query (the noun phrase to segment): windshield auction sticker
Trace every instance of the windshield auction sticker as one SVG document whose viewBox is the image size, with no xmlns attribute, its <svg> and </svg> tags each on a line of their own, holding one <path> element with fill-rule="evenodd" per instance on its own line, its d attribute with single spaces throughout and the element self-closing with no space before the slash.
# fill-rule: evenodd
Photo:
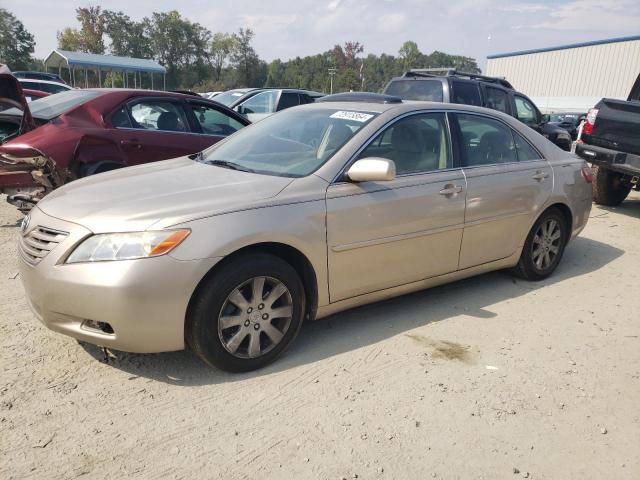
<svg viewBox="0 0 640 480">
<path fill-rule="evenodd" d="M 364 123 L 373 117 L 374 115 L 361 112 L 351 111 L 338 111 L 329 116 L 332 118 L 350 120 Z"/>
</svg>

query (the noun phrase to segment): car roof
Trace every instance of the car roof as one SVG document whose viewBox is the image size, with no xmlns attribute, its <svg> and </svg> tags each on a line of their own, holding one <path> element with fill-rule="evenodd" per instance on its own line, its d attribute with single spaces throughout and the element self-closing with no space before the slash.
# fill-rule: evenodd
<svg viewBox="0 0 640 480">
<path fill-rule="evenodd" d="M 464 104 L 420 101 L 403 100 L 399 103 L 348 102 L 316 102 L 296 107 L 296 109 L 325 109 L 329 108 L 338 110 L 371 112 L 380 114 L 392 111 L 398 115 L 418 111 L 431 110 L 440 111 L 444 110 L 449 111 L 460 111 L 483 114 L 497 117 L 506 120 L 511 124 L 514 117 L 492 109 Z"/>
<path fill-rule="evenodd" d="M 19 77 L 21 78 L 17 78 L 19 82 L 29 82 L 33 83 L 35 82 L 39 83 L 57 85 L 66 87 L 70 89 L 72 89 L 73 88 L 68 85 L 60 82 L 49 80 L 39 79 L 27 78 L 23 78 Z"/>
</svg>

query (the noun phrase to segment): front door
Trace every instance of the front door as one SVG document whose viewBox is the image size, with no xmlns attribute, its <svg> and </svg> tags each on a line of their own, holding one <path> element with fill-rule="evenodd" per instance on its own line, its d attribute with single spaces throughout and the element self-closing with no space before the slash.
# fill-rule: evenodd
<svg viewBox="0 0 640 480">
<path fill-rule="evenodd" d="M 144 98 L 130 102 L 114 112 L 109 119 L 114 128 L 113 135 L 117 140 L 121 150 L 127 159 L 127 165 L 135 165 L 149 162 L 175 158 L 197 152 L 202 149 L 194 146 L 185 136 L 191 134 L 186 112 L 182 102 L 164 98 Z"/>
<path fill-rule="evenodd" d="M 267 90 L 254 95 L 236 107 L 236 111 L 244 116 L 254 123 L 267 117 L 275 113 L 280 93 L 280 90 Z"/>
<path fill-rule="evenodd" d="M 465 203 L 465 182 L 462 170 L 453 166 L 449 134 L 445 115 L 441 112 L 408 116 L 393 124 L 369 143 L 358 158 L 377 157 L 389 158 L 395 162 L 397 175 L 393 181 L 356 183 L 345 181 L 332 184 L 327 191 L 327 227 L 330 300 L 334 302 L 351 297 L 396 286 L 455 271 L 457 267 L 463 227 Z"/>
<path fill-rule="evenodd" d="M 460 141 L 461 159 L 467 183 L 465 225 L 460 255 L 459 269 L 463 269 L 509 257 L 523 244 L 530 227 L 551 194 L 553 182 L 553 173 L 549 164 L 525 138 L 502 122 L 481 115 L 460 113 L 455 115 Z"/>
</svg>

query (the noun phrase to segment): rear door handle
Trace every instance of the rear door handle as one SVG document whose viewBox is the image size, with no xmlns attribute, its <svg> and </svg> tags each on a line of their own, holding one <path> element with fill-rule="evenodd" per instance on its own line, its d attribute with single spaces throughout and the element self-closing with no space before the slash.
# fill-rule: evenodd
<svg viewBox="0 0 640 480">
<path fill-rule="evenodd" d="M 140 149 L 143 147 L 137 139 L 133 139 L 131 140 L 121 140 L 120 143 L 123 146 L 128 146 Z"/>
<path fill-rule="evenodd" d="M 534 176 L 533 174 L 532 178 L 538 181 L 541 181 L 549 177 L 549 174 L 546 172 L 538 171 Z"/>
<path fill-rule="evenodd" d="M 463 187 L 458 185 L 451 184 L 447 184 L 443 189 L 439 191 L 439 194 L 444 195 L 451 195 L 459 193 L 462 191 Z"/>
</svg>

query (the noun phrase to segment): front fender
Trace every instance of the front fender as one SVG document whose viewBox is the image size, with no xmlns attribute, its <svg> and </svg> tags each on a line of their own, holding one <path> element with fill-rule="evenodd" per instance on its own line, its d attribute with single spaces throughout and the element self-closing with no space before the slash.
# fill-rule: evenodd
<svg viewBox="0 0 640 480">
<path fill-rule="evenodd" d="M 210 217 L 177 225 L 173 228 L 190 228 L 193 233 L 174 251 L 169 254 L 179 260 L 191 260 L 227 256 L 243 248 L 262 243 L 278 243 L 292 247 L 301 252 L 306 257 L 313 268 L 317 278 L 319 306 L 328 302 L 328 291 L 325 202 L 321 199 L 307 202 L 252 209 Z"/>
</svg>

